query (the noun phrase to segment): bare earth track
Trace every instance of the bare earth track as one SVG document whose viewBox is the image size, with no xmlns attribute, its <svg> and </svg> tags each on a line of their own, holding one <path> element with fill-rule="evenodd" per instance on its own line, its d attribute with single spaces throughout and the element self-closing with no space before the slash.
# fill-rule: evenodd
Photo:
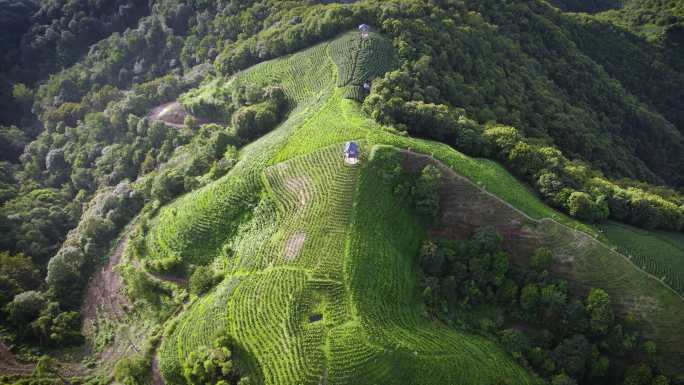
<svg viewBox="0 0 684 385">
<path fill-rule="evenodd" d="M 34 365 L 30 364 L 20 363 L 12 352 L 11 352 L 9 347 L 4 344 L 4 342 L 0 341 L 0 374 L 15 375 L 26 375 L 32 373 L 34 369 Z"/>
<path fill-rule="evenodd" d="M 129 300 L 123 295 L 122 290 L 123 285 L 120 277 L 113 269 L 119 262 L 127 244 L 129 237 L 129 228 L 127 228 L 110 256 L 108 263 L 95 273 L 90 282 L 87 288 L 85 298 L 81 309 L 84 331 L 85 336 L 92 332 L 92 323 L 96 321 L 98 310 L 103 311 L 114 318 L 120 321 L 125 311 L 125 307 L 131 306 Z"/>
</svg>

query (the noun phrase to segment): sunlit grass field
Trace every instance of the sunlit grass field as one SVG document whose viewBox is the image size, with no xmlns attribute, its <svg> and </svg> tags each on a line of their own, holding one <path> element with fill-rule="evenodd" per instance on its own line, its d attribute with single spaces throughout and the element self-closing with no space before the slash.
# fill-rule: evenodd
<svg viewBox="0 0 684 385">
<path fill-rule="evenodd" d="M 426 234 L 409 209 L 398 202 L 379 175 L 370 150 L 379 144 L 428 154 L 537 221 L 547 217 L 566 225 L 555 228 L 561 239 L 577 229 L 597 238 L 599 232 L 551 209 L 495 162 L 467 157 L 443 144 L 410 138 L 378 125 L 364 114 L 359 103 L 345 97 L 349 80 L 340 81 L 339 74 L 358 83 L 390 68 L 366 68 L 390 53 L 380 48 L 372 52 L 354 51 L 386 46 L 382 38 L 372 33 L 368 44 L 356 44 L 356 34 L 346 34 L 331 42 L 321 44 L 296 54 L 254 66 L 225 83 L 212 82 L 203 86 L 215 88 L 191 91 L 187 98 L 221 95 L 215 87 L 231 87 L 244 82 L 282 85 L 293 107 L 286 120 L 276 129 L 241 150 L 240 161 L 226 176 L 161 208 L 146 237 L 146 258 L 157 261 L 176 255 L 186 266 L 213 264 L 227 273 L 224 281 L 181 313 L 164 336 L 158 355 L 161 370 L 168 384 L 183 384 L 181 365 L 192 351 L 205 347 L 219 331 L 227 331 L 237 344 L 242 369 L 263 384 L 493 384 L 505 380 L 526 385 L 536 381 L 494 342 L 422 318 L 422 303 L 417 292 L 415 255 Z M 639 284 L 647 277 L 607 249 L 596 246 L 597 258 L 586 260 L 588 273 L 575 277 L 584 285 L 601 287 L 601 269 L 611 261 L 611 272 L 635 278 L 630 294 L 652 295 L 670 306 L 680 306 L 664 286 Z M 362 148 L 360 165 L 347 167 L 342 160 L 343 143 L 356 139 Z M 681 318 L 662 321 L 677 323 Z"/>
</svg>

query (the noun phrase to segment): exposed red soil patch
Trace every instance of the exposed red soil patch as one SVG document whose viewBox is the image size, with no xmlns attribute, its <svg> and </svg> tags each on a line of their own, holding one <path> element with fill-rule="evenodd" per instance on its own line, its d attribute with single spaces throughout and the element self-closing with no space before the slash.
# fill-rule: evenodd
<svg viewBox="0 0 684 385">
<path fill-rule="evenodd" d="M 155 385 L 165 385 L 165 383 L 159 369 L 158 362 L 157 358 L 155 353 L 152 364 L 152 384 Z"/>
<path fill-rule="evenodd" d="M 105 313 L 110 317 L 119 320 L 124 315 L 126 306 L 127 308 L 131 304 L 122 292 L 123 285 L 121 279 L 118 274 L 114 271 L 114 267 L 119 263 L 128 241 L 129 237 L 129 229 L 127 228 L 110 256 L 108 263 L 95 273 L 90 282 L 87 288 L 84 302 L 81 308 L 81 312 L 84 328 L 84 335 L 92 331 L 88 329 L 96 321 L 98 310 Z"/>
<path fill-rule="evenodd" d="M 504 202 L 487 195 L 471 182 L 458 174 L 450 168 L 428 156 L 407 151 L 403 151 L 404 156 L 403 167 L 413 172 L 419 171 L 428 164 L 432 164 L 440 168 L 443 176 L 443 182 L 440 188 L 440 213 L 437 224 L 432 231 L 433 237 L 462 240 L 469 239 L 477 227 L 488 226 L 494 226 L 504 239 L 504 248 L 510 253 L 513 260 L 519 263 L 526 263 L 527 257 L 537 248 L 541 245 L 541 238 L 535 228 L 536 222 L 528 219 Z"/>
<path fill-rule="evenodd" d="M 16 357 L 11 351 L 9 347 L 4 344 L 4 342 L 0 341 L 0 374 L 15 375 L 24 375 L 32 373 L 34 369 L 34 365 L 19 362 Z"/>
<path fill-rule="evenodd" d="M 292 235 L 287 241 L 283 257 L 287 261 L 292 261 L 296 258 L 304 243 L 306 239 L 306 233 L 300 231 Z"/>
<path fill-rule="evenodd" d="M 153 121 L 160 121 L 175 128 L 183 128 L 186 116 L 192 115 L 180 104 L 176 101 L 173 102 L 165 103 L 154 108 L 148 113 L 147 117 Z M 210 120 L 196 117 L 198 124 L 205 124 L 210 123 Z"/>
</svg>

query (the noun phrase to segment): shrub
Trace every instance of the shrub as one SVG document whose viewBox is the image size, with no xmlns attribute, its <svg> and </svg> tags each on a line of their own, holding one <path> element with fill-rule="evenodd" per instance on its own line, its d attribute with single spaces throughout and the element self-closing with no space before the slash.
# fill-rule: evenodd
<svg viewBox="0 0 684 385">
<path fill-rule="evenodd" d="M 441 171 L 435 166 L 431 165 L 427 165 L 422 170 L 412 190 L 416 209 L 419 214 L 425 218 L 431 223 L 436 219 L 439 209 L 439 188 L 441 184 Z"/>
<path fill-rule="evenodd" d="M 117 382 L 124 385 L 143 385 L 148 384 L 148 380 L 150 372 L 151 366 L 150 360 L 143 357 L 123 357 L 116 365 L 114 369 L 114 377 Z"/>
<path fill-rule="evenodd" d="M 205 293 L 211 289 L 216 283 L 216 278 L 212 268 L 207 266 L 197 266 L 195 270 L 190 277 L 189 281 L 189 285 L 190 293 L 197 295 L 201 295 Z"/>
<path fill-rule="evenodd" d="M 165 171 L 157 175 L 154 180 L 151 191 L 152 197 L 163 203 L 167 202 L 179 195 L 184 191 L 184 178 L 180 173 L 174 170 Z"/>
</svg>

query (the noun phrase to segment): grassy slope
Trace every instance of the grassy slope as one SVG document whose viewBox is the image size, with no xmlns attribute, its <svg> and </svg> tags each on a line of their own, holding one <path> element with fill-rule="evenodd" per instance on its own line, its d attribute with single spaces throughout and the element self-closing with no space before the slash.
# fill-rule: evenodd
<svg viewBox="0 0 684 385">
<path fill-rule="evenodd" d="M 602 226 L 606 236 L 618 249 L 622 254 L 628 255 L 633 262 L 645 270 L 660 278 L 679 293 L 684 294 L 684 234 L 679 233 L 654 230 L 650 231 L 615 222 L 610 222 Z"/>
<path fill-rule="evenodd" d="M 241 345 L 249 372 L 269 384 L 317 383 L 324 377 L 331 383 L 492 383 L 502 375 L 528 383 L 529 379 L 502 351 L 487 341 L 424 322 L 418 314 L 413 256 L 423 234 L 405 209 L 394 204 L 368 164 L 356 169 L 342 167 L 340 141 L 359 139 L 366 150 L 373 144 L 390 144 L 435 156 L 450 167 L 535 218 L 550 217 L 596 236 L 597 232 L 548 208 L 497 164 L 489 161 L 469 158 L 441 144 L 399 136 L 384 130 L 363 114 L 358 104 L 343 98 L 344 90 L 334 87 L 336 72 L 327 43 L 291 56 L 259 65 L 238 75 L 238 81 L 264 82 L 272 79 L 282 83 L 297 106 L 283 125 L 243 150 L 240 164 L 223 178 L 164 207 L 148 238 L 149 258 L 160 258 L 175 252 L 194 263 L 207 263 L 217 254 L 216 262 L 241 281 L 235 287 L 225 282 L 181 315 L 175 331 L 165 338 L 160 350 L 161 368 L 170 384 L 178 373 L 179 363 L 192 349 L 208 343 L 211 335 L 222 322 Z M 644 276 L 618 257 L 599 253 L 602 264 L 612 263 L 612 270 L 644 282 Z M 659 285 L 645 285 L 671 306 L 682 306 Z M 601 286 L 601 277 L 588 274 L 576 278 L 591 286 Z M 282 257 L 296 249 L 292 240 L 304 233 L 304 245 L 287 261 Z M 323 321 L 308 323 L 308 315 L 323 314 Z M 239 227 L 230 226 L 236 218 L 249 218 Z M 262 197 L 254 209 L 255 197 Z M 643 290 L 638 284 L 632 290 Z"/>
</svg>

